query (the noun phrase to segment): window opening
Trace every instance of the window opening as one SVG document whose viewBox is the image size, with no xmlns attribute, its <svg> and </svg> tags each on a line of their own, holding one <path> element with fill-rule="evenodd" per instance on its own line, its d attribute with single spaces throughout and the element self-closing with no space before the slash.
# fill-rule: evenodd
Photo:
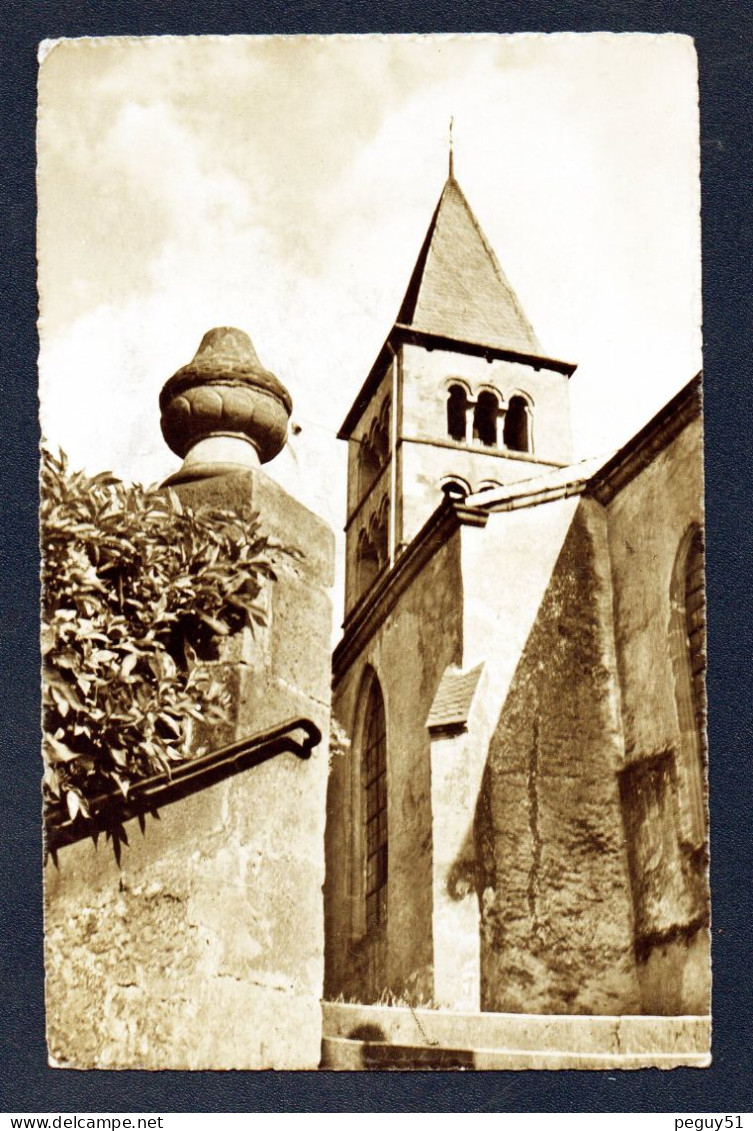
<svg viewBox="0 0 753 1131">
<path fill-rule="evenodd" d="M 373 434 L 370 434 L 361 441 L 359 460 L 359 481 L 362 495 L 370 487 L 375 480 L 380 470 L 380 462 L 378 452 L 375 447 Z"/>
<path fill-rule="evenodd" d="M 466 438 L 466 422 L 468 406 L 468 399 L 465 389 L 459 385 L 452 385 L 449 390 L 447 402 L 447 425 L 448 435 L 454 440 L 462 443 Z"/>
<path fill-rule="evenodd" d="M 697 526 L 686 537 L 678 552 L 672 579 L 670 641 L 675 683 L 677 715 L 680 734 L 677 756 L 680 826 L 682 839 L 693 849 L 701 847 L 705 840 L 705 810 L 703 786 L 706 712 L 705 687 L 705 613 L 703 536 Z"/>
<path fill-rule="evenodd" d="M 386 398 L 379 415 L 377 448 L 381 464 L 386 462 L 389 456 L 390 443 L 389 438 L 390 406 L 390 399 Z"/>
<path fill-rule="evenodd" d="M 497 417 L 499 405 L 496 396 L 488 391 L 482 391 L 478 397 L 474 412 L 473 429 L 473 437 L 486 446 L 494 447 L 497 443 Z"/>
<path fill-rule="evenodd" d="M 460 499 L 465 498 L 469 493 L 469 486 L 460 480 L 450 479 L 442 483 L 442 492 L 447 496 Z"/>
<path fill-rule="evenodd" d="M 369 528 L 369 538 L 377 560 L 377 572 L 388 563 L 389 519 L 389 503 L 388 499 L 383 499 L 377 512 L 372 518 Z"/>
<path fill-rule="evenodd" d="M 389 458 L 389 423 L 390 401 L 386 399 L 378 417 L 372 424 L 367 434 L 363 436 L 360 442 L 359 459 L 359 488 L 362 496 L 371 487 Z"/>
<path fill-rule="evenodd" d="M 529 409 L 524 398 L 520 396 L 513 396 L 510 400 L 504 421 L 503 434 L 504 446 L 511 450 L 525 452 L 530 451 L 530 428 Z"/>
<path fill-rule="evenodd" d="M 366 845 L 365 866 L 366 879 L 365 890 L 367 933 L 372 934 L 386 922 L 388 865 L 387 782 L 386 728 L 383 695 L 378 681 L 375 676 L 369 687 L 365 718 L 362 761 L 366 811 L 365 834 Z"/>
<path fill-rule="evenodd" d="M 379 570 L 378 554 L 376 549 L 366 533 L 362 532 L 359 538 L 357 553 L 357 586 L 359 595 L 363 594 L 371 585 L 376 577 Z"/>
</svg>

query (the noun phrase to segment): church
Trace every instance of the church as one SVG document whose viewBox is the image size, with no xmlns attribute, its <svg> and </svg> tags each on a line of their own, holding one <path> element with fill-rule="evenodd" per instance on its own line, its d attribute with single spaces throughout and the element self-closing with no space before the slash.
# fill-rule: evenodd
<svg viewBox="0 0 753 1131">
<path fill-rule="evenodd" d="M 52 1065 L 76 1067 L 175 1069 L 626 1068 L 709 1064 L 710 1014 L 702 429 L 699 375 L 613 456 L 572 463 L 569 392 L 574 363 L 545 355 L 451 168 L 395 321 L 339 433 L 349 444 L 344 635 L 331 656 L 330 641 L 335 548 L 332 529 L 263 470 L 286 444 L 292 398 L 240 329 L 218 326 L 204 334 L 195 357 L 166 381 L 160 397 L 162 435 L 183 464 L 166 481 L 175 514 L 197 506 L 258 516 L 273 555 L 254 627 L 219 635 L 202 665 L 227 692 L 228 714 L 220 729 L 193 731 L 193 758 L 90 800 L 89 812 L 52 804 L 46 829 L 45 928 L 47 1035 Z M 132 677 L 115 650 L 96 649 L 114 679 Z M 67 631 L 77 610 L 63 607 L 54 614 Z"/>
<path fill-rule="evenodd" d="M 701 1015 L 709 1012 L 702 432 L 699 374 L 612 457 L 572 463 L 569 385 L 576 364 L 546 355 L 453 173 L 453 162 L 394 323 L 338 434 L 348 445 L 344 634 L 334 653 L 333 713 L 350 740 L 344 753 L 332 758 L 327 801 L 325 999 L 517 1014 Z"/>
</svg>

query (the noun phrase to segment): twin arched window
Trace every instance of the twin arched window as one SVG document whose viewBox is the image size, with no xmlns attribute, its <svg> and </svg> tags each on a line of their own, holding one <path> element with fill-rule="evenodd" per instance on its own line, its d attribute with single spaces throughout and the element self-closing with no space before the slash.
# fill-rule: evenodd
<svg viewBox="0 0 753 1131">
<path fill-rule="evenodd" d="M 465 498 L 472 493 L 491 490 L 501 487 L 500 481 L 489 479 L 482 480 L 474 490 L 470 483 L 458 476 L 451 475 L 444 478 L 440 481 L 440 487 L 443 494 L 451 498 L 459 500 Z"/>
<path fill-rule="evenodd" d="M 362 496 L 374 482 L 389 458 L 389 425 L 390 403 L 388 396 L 384 402 L 378 415 L 373 421 L 369 431 L 360 442 L 359 469 L 359 487 Z"/>
<path fill-rule="evenodd" d="M 358 538 L 356 558 L 357 588 L 359 596 L 366 592 L 389 560 L 389 500 L 384 498 L 376 512 L 372 516 L 368 526 L 361 530 Z"/>
<path fill-rule="evenodd" d="M 503 446 L 510 451 L 532 452 L 531 419 L 531 409 L 525 397 L 517 394 L 512 396 L 506 409 L 502 408 L 501 400 L 496 393 L 490 390 L 482 390 L 474 402 L 463 385 L 453 384 L 449 387 L 447 401 L 447 431 L 450 438 L 457 442 L 473 441 L 492 448 Z M 499 421 L 503 419 L 500 445 Z"/>
<path fill-rule="evenodd" d="M 470 486 L 465 480 L 452 476 L 444 479 L 441 483 L 441 489 L 444 495 L 454 499 L 462 499 L 472 492 Z"/>
</svg>

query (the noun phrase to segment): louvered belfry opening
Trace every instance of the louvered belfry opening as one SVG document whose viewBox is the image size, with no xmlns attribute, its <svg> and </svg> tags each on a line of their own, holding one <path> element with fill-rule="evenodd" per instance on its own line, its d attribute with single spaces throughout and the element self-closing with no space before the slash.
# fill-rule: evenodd
<svg viewBox="0 0 753 1131">
<path fill-rule="evenodd" d="M 369 688 L 364 729 L 363 748 L 363 764 L 366 812 L 366 925 L 368 934 L 374 934 L 386 921 L 387 907 L 388 851 L 387 798 L 387 762 L 385 714 L 383 697 L 378 680 L 375 676 Z"/>
</svg>

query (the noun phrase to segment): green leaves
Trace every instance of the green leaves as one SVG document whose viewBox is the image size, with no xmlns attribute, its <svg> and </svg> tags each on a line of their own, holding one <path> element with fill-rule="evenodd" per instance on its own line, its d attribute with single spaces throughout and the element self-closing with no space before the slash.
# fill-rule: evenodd
<svg viewBox="0 0 753 1131">
<path fill-rule="evenodd" d="M 223 722 L 228 694 L 205 663 L 217 657 L 220 640 L 246 627 L 264 623 L 261 589 L 274 575 L 267 539 L 261 534 L 255 514 L 185 506 L 176 493 L 126 485 L 107 472 L 90 478 L 81 472 L 71 472 L 65 456 L 42 455 L 41 539 L 43 558 L 43 627 L 45 754 L 44 792 L 49 802 L 62 798 L 72 820 L 87 812 L 87 800 L 116 788 L 125 796 L 134 780 L 159 772 L 190 756 L 191 726 L 200 723 L 204 728 Z"/>
</svg>

